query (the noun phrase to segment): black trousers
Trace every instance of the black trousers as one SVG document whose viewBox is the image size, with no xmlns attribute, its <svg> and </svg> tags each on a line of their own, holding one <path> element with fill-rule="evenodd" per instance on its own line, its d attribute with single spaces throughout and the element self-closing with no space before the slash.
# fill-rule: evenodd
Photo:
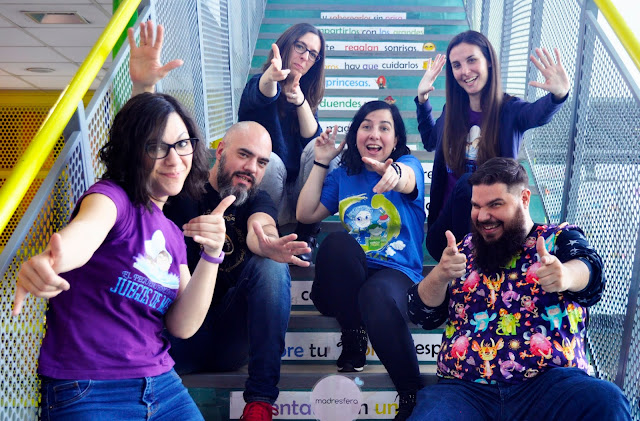
<svg viewBox="0 0 640 421">
<path fill-rule="evenodd" d="M 422 386 L 414 343 L 408 326 L 407 305 L 407 289 L 413 285 L 413 281 L 405 274 L 395 269 L 369 269 L 364 251 L 354 238 L 346 232 L 330 233 L 322 242 L 316 258 L 315 275 L 311 297 L 317 309 L 324 315 L 336 317 L 342 329 L 353 329 L 364 326 L 375 351 L 388 372 L 399 393 L 419 390 Z"/>
</svg>

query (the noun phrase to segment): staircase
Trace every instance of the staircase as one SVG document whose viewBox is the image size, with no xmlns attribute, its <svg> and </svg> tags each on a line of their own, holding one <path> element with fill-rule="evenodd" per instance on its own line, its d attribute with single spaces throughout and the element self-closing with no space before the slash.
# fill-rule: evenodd
<svg viewBox="0 0 640 421">
<path fill-rule="evenodd" d="M 298 0 L 268 0 L 252 63 L 251 75 L 258 73 L 277 37 L 292 24 L 306 22 L 313 24 L 324 33 L 326 44 L 326 91 L 319 112 L 320 125 L 324 128 L 338 124 L 340 141 L 357 109 L 365 102 L 372 100 L 395 100 L 407 127 L 408 144 L 413 154 L 421 160 L 425 173 L 425 192 L 429 193 L 434 153 L 424 151 L 418 132 L 414 99 L 426 60 L 445 51 L 451 37 L 469 28 L 461 0 L 397 0 L 390 2 L 359 0 L 330 0 L 302 2 Z M 337 345 L 340 340 L 340 328 L 335 319 L 320 315 L 309 298 L 314 270 L 313 266 L 309 268 L 291 267 L 292 283 L 292 312 L 285 344 L 279 398 L 275 405 L 278 412 L 274 419 L 314 419 L 310 411 L 310 392 L 319 379 L 337 373 L 335 363 L 341 350 Z M 239 419 L 244 405 L 242 394 L 247 374 L 245 369 L 231 373 L 186 375 L 183 380 L 207 420 Z M 370 345 L 367 352 L 367 366 L 362 373 L 343 373 L 356 381 L 363 393 L 359 419 L 393 419 L 398 405 L 398 399 L 393 385 Z M 435 383 L 436 356 L 440 346 L 442 329 L 426 332 L 416 326 L 411 326 L 424 384 Z M 436 90 L 429 95 L 437 117 L 445 100 L 444 75 L 436 80 Z M 320 241 L 329 232 L 343 230 L 335 215 L 323 221 Z M 540 200 L 536 194 L 539 205 L 534 207 L 534 220 L 545 220 Z M 425 275 L 436 262 L 425 250 L 424 271 Z"/>
</svg>

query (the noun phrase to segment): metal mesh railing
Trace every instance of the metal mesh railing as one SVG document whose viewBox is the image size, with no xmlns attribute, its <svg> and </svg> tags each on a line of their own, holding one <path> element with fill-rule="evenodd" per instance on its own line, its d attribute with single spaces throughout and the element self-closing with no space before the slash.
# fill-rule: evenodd
<svg viewBox="0 0 640 421">
<path fill-rule="evenodd" d="M 633 419 L 640 419 L 638 392 L 640 385 L 640 315 L 639 307 L 640 251 L 640 91 L 626 71 L 596 21 L 592 3 L 573 0 L 532 0 L 527 13 L 527 0 L 506 0 L 504 7 L 504 22 L 493 17 L 499 7 L 493 0 L 485 0 L 482 9 L 482 30 L 495 45 L 496 39 L 501 39 L 503 83 L 509 93 L 517 93 L 519 84 L 527 100 L 533 101 L 547 93 L 527 86 L 527 81 L 540 77 L 536 68 L 528 63 L 527 56 L 535 46 L 556 47 L 561 51 L 564 66 L 573 85 L 566 103 L 549 124 L 525 133 L 524 152 L 529 161 L 549 220 L 556 223 L 566 220 L 582 227 L 591 243 L 604 258 L 607 283 L 601 302 L 590 309 L 590 324 L 587 334 L 592 363 L 598 377 L 616 382 L 630 399 Z M 529 44 L 527 54 L 520 50 L 525 44 L 525 33 Z M 514 55 L 512 46 L 517 46 L 519 53 Z M 522 69 L 526 65 L 526 78 L 522 77 Z"/>
<path fill-rule="evenodd" d="M 166 32 L 162 58 L 163 63 L 175 58 L 181 58 L 186 62 L 181 68 L 173 71 L 158 85 L 158 90 L 175 96 L 189 109 L 205 135 L 211 140 L 219 138 L 233 122 L 234 114 L 231 99 L 235 94 L 238 102 L 250 68 L 250 60 L 265 5 L 264 1 L 243 0 L 242 12 L 236 9 L 234 13 L 227 11 L 227 3 L 204 0 L 181 1 L 159 0 L 143 11 L 138 21 L 152 20 L 165 26 Z M 15 216 L 17 228 L 13 236 L 1 244 L 7 243 L 0 257 L 3 275 L 0 297 L 4 310 L 12 307 L 17 274 L 22 263 L 45 248 L 52 234 L 65 225 L 78 198 L 105 170 L 98 158 L 98 152 L 108 139 L 108 133 L 115 115 L 131 96 L 128 62 L 129 52 L 125 43 L 87 108 L 86 115 L 79 109 L 76 129 L 68 126 L 68 132 L 76 130 L 65 146 L 62 137 L 55 151 L 58 160 L 53 157 L 50 162 L 53 166 L 37 193 L 27 196 L 32 203 L 23 218 L 22 214 Z M 6 310 L 0 317 L 1 338 L 0 345 L 0 373 L 2 377 L 0 388 L 0 420 L 34 420 L 38 418 L 40 400 L 38 378 L 36 373 L 39 350 L 44 331 L 46 301 L 29 296 L 19 317 L 13 319 Z M 248 57 L 246 63 L 236 63 L 235 78 L 231 79 L 228 37 L 229 21 L 241 28 L 242 39 L 246 41 L 248 47 L 237 52 L 237 56 Z M 20 116 L 20 128 L 22 135 L 32 137 L 39 123 L 40 114 L 46 114 L 47 110 L 33 110 L 38 116 Z M 15 160 L 22 154 L 20 149 L 2 156 L 5 161 Z M 11 130 L 9 121 L 0 123 L 0 130 Z M 201 49 L 211 58 L 202 62 Z M 217 18 L 217 27 L 212 27 L 212 18 Z M 5 138 L 19 138 L 18 133 Z"/>
<path fill-rule="evenodd" d="M 40 399 L 38 378 L 36 374 L 37 358 L 44 331 L 46 301 L 29 296 L 19 317 L 13 318 L 8 310 L 12 308 L 15 289 L 15 279 L 22 263 L 35 254 L 44 250 L 52 234 L 63 227 L 71 214 L 73 204 L 86 189 L 84 169 L 78 133 L 67 144 L 61 154 L 68 157 L 62 162 L 56 163 L 43 183 L 43 187 L 32 201 L 32 206 L 41 209 L 37 214 L 27 214 L 16 230 L 16 234 L 23 234 L 13 236 L 2 254 L 3 268 L 2 292 L 0 301 L 4 310 L 0 316 L 0 326 L 2 330 L 2 339 L 0 343 L 0 373 L 3 380 L 0 389 L 0 419 L 20 421 L 37 419 Z M 12 255 L 11 260 L 4 260 L 7 255 Z"/>
</svg>

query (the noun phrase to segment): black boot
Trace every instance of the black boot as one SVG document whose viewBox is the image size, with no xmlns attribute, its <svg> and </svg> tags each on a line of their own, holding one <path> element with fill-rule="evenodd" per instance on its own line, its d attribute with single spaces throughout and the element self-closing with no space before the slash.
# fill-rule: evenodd
<svg viewBox="0 0 640 421">
<path fill-rule="evenodd" d="M 348 329 L 342 330 L 341 341 L 336 345 L 343 348 L 340 356 L 337 361 L 338 371 L 343 372 L 361 372 L 366 364 L 366 355 L 368 340 L 366 331 L 362 327 L 355 329 Z"/>
<path fill-rule="evenodd" d="M 320 230 L 320 223 L 312 224 L 308 224 L 298 223 L 294 232 L 298 235 L 297 241 L 302 241 L 306 242 L 311 250 L 309 253 L 305 253 L 297 256 L 302 260 L 306 262 L 312 262 L 314 251 L 318 248 L 317 236 Z"/>
<path fill-rule="evenodd" d="M 416 394 L 415 390 L 410 392 L 399 392 L 399 408 L 394 420 L 398 421 L 403 421 L 408 419 L 411 415 L 414 408 L 416 404 Z"/>
</svg>

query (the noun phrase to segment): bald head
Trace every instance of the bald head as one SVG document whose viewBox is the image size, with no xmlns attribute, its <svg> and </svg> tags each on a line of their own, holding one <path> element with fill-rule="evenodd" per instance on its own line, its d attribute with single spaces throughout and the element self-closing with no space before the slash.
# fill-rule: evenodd
<svg viewBox="0 0 640 421">
<path fill-rule="evenodd" d="M 262 180 L 269 160 L 272 149 L 270 135 L 262 125 L 251 121 L 244 121 L 235 124 L 229 128 L 216 150 L 216 162 L 210 173 L 209 180 L 212 186 L 218 190 L 218 180 L 222 176 L 227 178 L 231 184 L 238 185 L 246 184 L 250 188 L 256 188 Z"/>
<path fill-rule="evenodd" d="M 269 151 L 268 155 L 270 154 L 272 146 L 271 145 L 271 139 L 269 133 L 263 126 L 256 122 L 250 121 L 243 121 L 235 124 L 230 127 L 225 134 L 221 142 L 224 143 L 224 147 L 229 147 L 236 139 L 249 139 L 257 146 L 264 147 L 268 147 Z"/>
</svg>

